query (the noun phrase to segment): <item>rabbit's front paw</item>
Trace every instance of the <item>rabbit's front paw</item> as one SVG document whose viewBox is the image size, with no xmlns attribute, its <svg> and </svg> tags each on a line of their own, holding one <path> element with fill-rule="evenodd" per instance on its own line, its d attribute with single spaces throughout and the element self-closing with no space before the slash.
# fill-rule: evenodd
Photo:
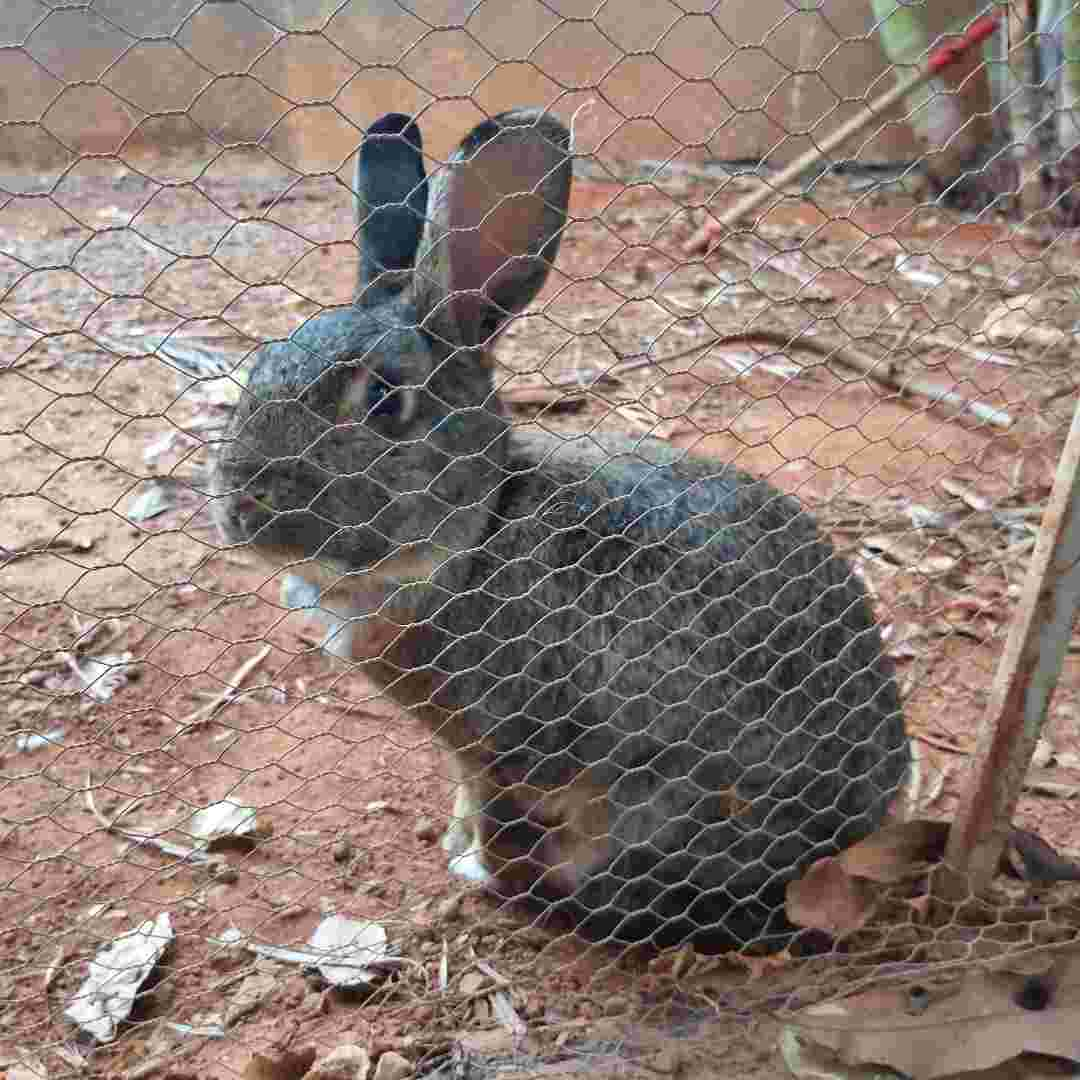
<svg viewBox="0 0 1080 1080">
<path fill-rule="evenodd" d="M 468 850 L 450 859 L 448 866 L 450 872 L 469 881 L 484 885 L 493 885 L 495 880 L 484 864 L 481 849 L 475 846 Z"/>
<path fill-rule="evenodd" d="M 461 818 L 454 816 L 450 820 L 446 830 L 440 840 L 440 846 L 452 859 L 463 854 L 469 849 L 473 842 L 472 832 Z"/>
</svg>

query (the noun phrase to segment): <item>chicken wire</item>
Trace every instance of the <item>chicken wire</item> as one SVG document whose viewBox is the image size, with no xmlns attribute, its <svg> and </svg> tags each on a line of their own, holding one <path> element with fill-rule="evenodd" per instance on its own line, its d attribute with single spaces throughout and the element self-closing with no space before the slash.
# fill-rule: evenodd
<svg viewBox="0 0 1080 1080">
<path fill-rule="evenodd" d="M 881 147 L 896 149 L 912 117 L 894 112 L 738 227 L 689 252 L 702 227 L 881 90 L 870 12 L 715 8 L 16 4 L 7 14 L 1 55 L 3 537 L 1 1057 L 12 1075 L 301 1075 L 317 1054 L 352 1046 L 349 1076 L 524 1074 L 555 1068 L 776 1076 L 821 1018 L 802 1010 L 849 1002 L 846 1024 L 923 1032 L 1031 1008 L 1047 947 L 1072 942 L 1077 910 L 1068 883 L 1038 891 L 1024 843 L 1009 844 L 1016 878 L 1001 876 L 979 901 L 930 887 L 1063 447 L 1076 390 L 1071 358 L 1076 280 L 1067 145 L 1012 144 L 1023 168 L 1006 196 L 963 218 L 922 183 L 918 166 L 871 168 Z M 503 329 L 487 376 L 503 405 L 439 366 L 383 383 L 387 394 L 473 395 L 460 409 L 495 427 L 474 446 L 461 487 L 502 469 L 501 485 L 548 477 L 484 557 L 541 564 L 524 582 L 547 614 L 438 672 L 472 676 L 448 712 L 527 718 L 524 735 L 489 730 L 490 792 L 462 803 L 459 791 L 484 785 L 447 759 L 447 732 L 423 719 L 438 691 L 427 687 L 411 713 L 343 643 L 368 623 L 292 552 L 273 565 L 221 532 L 230 495 L 254 496 L 263 511 L 306 512 L 320 486 L 282 507 L 264 468 L 298 470 L 331 426 L 312 439 L 295 417 L 318 418 L 326 369 L 371 380 L 372 331 L 359 355 L 333 355 L 315 329 L 350 313 L 369 204 L 354 217 L 356 145 L 384 112 L 416 118 L 430 185 L 451 185 L 446 167 L 459 139 L 509 109 L 536 106 L 572 127 L 575 181 L 545 290 Z M 733 735 L 728 746 L 695 745 L 693 725 L 674 738 L 660 731 L 686 699 L 686 680 L 641 657 L 669 637 L 693 638 L 678 666 L 698 697 L 738 679 L 770 708 L 836 664 L 815 634 L 785 647 L 752 674 L 737 665 L 785 632 L 791 582 L 832 567 L 831 589 L 848 591 L 826 621 L 859 637 L 868 610 L 879 625 L 911 745 L 911 773 L 891 812 L 924 823 L 846 862 L 815 862 L 814 888 L 786 898 L 801 933 L 778 923 L 786 886 L 816 859 L 868 833 L 895 777 L 857 750 L 873 745 L 897 711 L 886 700 L 873 724 L 820 723 L 809 745 L 777 747 L 766 779 L 699 769 L 713 759 L 743 767 Z M 584 746 L 547 745 L 541 736 L 602 691 L 637 705 L 588 798 L 638 770 L 662 777 L 672 821 L 695 821 L 667 865 L 618 872 L 658 891 L 604 894 L 583 925 L 553 910 L 543 873 L 553 794 L 566 790 Z M 674 584 L 679 558 L 714 559 L 723 508 L 677 481 L 700 457 L 709 483 L 738 468 L 799 499 L 804 512 L 767 493 L 737 529 L 766 514 L 738 559 L 789 533 L 801 563 L 742 583 L 739 620 L 722 600 L 734 589 Z M 1074 709 L 1080 674 L 1067 658 L 1016 823 L 1068 849 L 1079 765 Z M 510 903 L 448 873 L 443 818 L 491 819 L 490 859 L 523 850 L 532 903 Z M 452 644 L 490 629 L 521 581 L 492 575 L 422 618 Z M 679 893 L 685 860 L 732 820 L 739 843 L 724 840 L 720 896 Z M 609 476 L 613 437 L 626 481 L 597 505 L 558 456 L 587 438 L 591 478 Z M 544 540 L 603 529 L 630 545 L 612 564 L 588 564 L 592 544 L 545 564 Z M 310 375 L 268 387 L 254 372 L 260 345 L 294 341 L 280 353 L 314 364 Z M 877 770 L 868 818 L 856 829 L 835 818 L 862 774 Z M 886 675 L 845 705 L 846 675 L 816 692 L 863 716 L 892 685 Z M 645 639 L 627 650 L 596 580 L 625 579 L 612 595 Z M 378 490 L 435 492 L 435 482 L 408 486 L 405 460 L 379 461 Z M 524 469 L 491 450 L 505 422 L 518 446 L 539 447 Z M 547 649 L 585 642 L 574 670 L 536 664 Z M 551 208 L 558 155 L 524 186 Z M 696 933 L 755 910 L 751 931 L 717 940 Z M 545 585 L 565 570 L 580 600 L 552 609 Z M 1023 83 L 992 111 L 1049 107 Z M 641 517 L 681 516 L 635 550 Z M 836 739 L 853 744 L 848 786 L 836 784 Z M 251 418 L 271 407 L 292 418 L 269 436 Z M 776 824 L 785 804 L 813 807 L 814 821 Z M 811 515 L 845 561 L 835 564 L 804 524 Z M 1053 953 L 1051 990 L 1068 983 L 1068 952 Z M 400 541 L 404 528 L 382 504 L 377 530 Z M 331 541 L 376 519 L 334 519 Z M 874 1010 L 857 995 L 871 986 L 894 996 Z M 973 983 L 991 963 L 1004 996 Z M 960 1003 L 955 1014 L 934 1007 L 940 987 Z M 376 424 L 367 413 L 334 415 L 339 425 Z M 791 735 L 813 724 L 813 708 L 798 713 Z"/>
</svg>

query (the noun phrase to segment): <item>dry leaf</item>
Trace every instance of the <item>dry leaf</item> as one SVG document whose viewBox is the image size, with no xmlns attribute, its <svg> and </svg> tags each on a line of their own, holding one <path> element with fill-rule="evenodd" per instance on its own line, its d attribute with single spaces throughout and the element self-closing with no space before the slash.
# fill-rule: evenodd
<svg viewBox="0 0 1080 1080">
<path fill-rule="evenodd" d="M 120 654 L 93 657 L 62 654 L 76 682 L 73 689 L 103 703 L 110 701 L 113 695 L 136 676 L 138 670 L 132 665 L 133 655 L 130 651 Z"/>
<path fill-rule="evenodd" d="M 309 949 L 316 955 L 315 966 L 328 983 L 340 987 L 354 987 L 368 985 L 378 976 L 376 964 L 387 959 L 389 950 L 386 929 L 378 923 L 365 920 L 357 921 L 333 914 L 321 922 L 309 941 Z"/>
<path fill-rule="evenodd" d="M 1019 1005 L 1025 982 L 1024 976 L 971 970 L 944 992 L 936 991 L 926 1008 L 912 1010 L 910 988 L 876 989 L 839 1001 L 813 1006 L 801 1011 L 794 1026 L 800 1037 L 835 1052 L 846 1065 L 883 1064 L 918 1080 L 925 1080 L 997 1066 L 1026 1052 L 1077 1060 L 1080 1054 L 1076 1032 L 1080 1021 L 1080 956 L 1075 949 L 1067 954 L 1059 953 L 1058 976 L 1047 1007 L 1035 1010 Z"/>
<path fill-rule="evenodd" d="M 851 876 L 836 857 L 825 857 L 814 862 L 800 878 L 789 883 L 786 890 L 785 914 L 794 925 L 823 930 L 838 936 L 853 932 L 866 924 L 876 908 L 877 890 L 870 882 Z"/>
<path fill-rule="evenodd" d="M 231 800 L 224 800 L 205 806 L 194 813 L 184 827 L 200 849 L 213 851 L 228 847 L 243 847 L 249 849 L 261 838 L 265 836 L 265 830 L 260 830 L 254 808 L 241 805 Z"/>
<path fill-rule="evenodd" d="M 124 514 L 132 522 L 139 523 L 150 520 L 172 508 L 174 504 L 175 486 L 158 483 L 154 483 L 147 486 L 130 500 Z"/>
<path fill-rule="evenodd" d="M 23 732 L 16 734 L 14 738 L 15 750 L 19 752 L 30 752 L 50 746 L 59 747 L 63 742 L 65 735 L 65 728 L 55 728 L 43 734 L 35 732 Z"/>
<path fill-rule="evenodd" d="M 156 919 L 148 920 L 135 929 L 114 939 L 90 961 L 88 977 L 67 1005 L 64 1015 L 102 1044 L 115 1038 L 118 1024 L 130 1017 L 139 991 L 172 943 L 174 935 L 169 914 L 163 911 Z"/>
<path fill-rule="evenodd" d="M 897 883 L 921 871 L 929 863 L 937 862 L 943 857 L 950 827 L 949 822 L 917 820 L 886 825 L 839 854 L 837 859 L 848 874 L 883 884 Z"/>
<path fill-rule="evenodd" d="M 931 289 L 937 289 L 945 283 L 946 279 L 942 271 L 943 267 L 940 262 L 931 257 L 899 253 L 894 256 L 893 265 L 895 271 L 913 283 Z M 949 282 L 953 285 L 958 284 L 957 280 L 954 276 Z"/>
</svg>

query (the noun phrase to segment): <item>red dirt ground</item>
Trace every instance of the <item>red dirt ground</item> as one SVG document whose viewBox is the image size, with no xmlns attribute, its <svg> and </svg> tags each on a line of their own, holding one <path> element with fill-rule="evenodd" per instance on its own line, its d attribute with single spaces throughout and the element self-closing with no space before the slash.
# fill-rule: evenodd
<svg viewBox="0 0 1080 1080">
<path fill-rule="evenodd" d="M 287 1044 L 400 1050 L 422 1071 L 464 1031 L 510 1072 L 513 1048 L 458 980 L 480 959 L 503 975 L 531 1040 L 518 1048 L 519 1075 L 672 1073 L 762 1079 L 782 1076 L 773 1005 L 821 968 L 762 973 L 734 963 L 714 977 L 712 1009 L 661 984 L 644 959 L 618 958 L 476 896 L 459 896 L 429 826 L 441 827 L 453 797 L 443 761 L 420 729 L 317 647 L 318 630 L 278 604 L 278 578 L 217 548 L 205 497 L 206 442 L 227 416 L 227 380 L 194 381 L 143 346 L 165 334 L 239 361 L 256 340 L 285 335 L 320 306 L 349 300 L 354 262 L 346 191 L 329 179 L 293 182 L 283 171 L 224 160 L 186 186 L 162 187 L 119 165 L 86 163 L 43 197 L 0 201 L 0 573 L 0 888 L 0 1064 L 31 1051 L 54 1077 L 73 1067 L 76 1039 L 61 1013 L 100 943 L 167 909 L 178 937 L 162 979 L 123 1038 L 101 1050 L 78 1047 L 90 1076 L 123 1076 L 156 1059 L 162 1076 L 237 1077 L 252 1053 Z M 574 404 L 517 408 L 519 422 L 649 432 L 762 473 L 811 502 L 873 587 L 899 666 L 910 729 L 922 764 L 921 815 L 949 818 L 971 761 L 974 737 L 1031 551 L 1023 530 L 1003 531 L 986 508 L 1024 510 L 1036 524 L 1071 414 L 1072 353 L 1031 329 L 1072 334 L 1077 242 L 1068 236 L 1051 244 L 1001 223 L 965 224 L 899 196 L 856 196 L 839 180 L 822 181 L 809 200 L 793 196 L 757 226 L 758 243 L 790 260 L 751 270 L 727 253 L 688 265 L 680 246 L 702 220 L 706 201 L 721 209 L 749 180 L 723 187 L 683 180 L 626 187 L 579 182 L 559 267 L 533 316 L 509 329 L 499 355 L 508 393 L 650 348 L 658 358 L 754 325 L 793 332 L 812 321 L 857 338 L 868 353 L 898 341 L 895 372 L 924 375 L 1012 414 L 1009 431 L 961 417 L 807 352 L 758 348 L 776 368 L 734 371 L 730 361 L 758 361 L 754 345 L 737 344 L 632 372 Z M 411 963 L 367 999 L 316 992 L 297 970 L 260 960 L 255 971 L 271 977 L 248 1016 L 230 1014 L 251 962 L 211 942 L 232 925 L 271 943 L 301 944 L 329 910 L 380 920 Z M 86 785 L 105 816 L 138 799 L 124 823 L 180 841 L 192 810 L 227 797 L 255 807 L 272 835 L 250 853 L 229 852 L 225 879 L 107 833 L 87 810 Z M 1072 652 L 1054 700 L 1039 779 L 1061 785 L 1026 792 L 1017 817 L 1061 849 L 1076 848 L 1080 659 Z M 925 332 L 967 341 L 999 304 L 1017 296 L 1031 317 L 1019 341 L 987 345 L 1015 367 L 917 343 Z M 82 692 L 62 654 L 131 655 L 138 676 L 102 703 Z M 128 519 L 132 499 L 155 477 L 177 478 L 171 509 L 147 521 Z M 266 643 L 270 648 L 235 699 L 209 717 L 205 706 Z M 895 268 L 905 253 L 941 281 L 932 288 Z M 200 1038 L 157 1021 L 204 1027 L 229 1022 L 225 1038 Z M 946 528 L 915 527 L 920 508 L 954 515 Z M 48 744 L 27 749 L 26 733 L 49 734 Z M 449 986 L 437 989 L 445 942 Z"/>
</svg>

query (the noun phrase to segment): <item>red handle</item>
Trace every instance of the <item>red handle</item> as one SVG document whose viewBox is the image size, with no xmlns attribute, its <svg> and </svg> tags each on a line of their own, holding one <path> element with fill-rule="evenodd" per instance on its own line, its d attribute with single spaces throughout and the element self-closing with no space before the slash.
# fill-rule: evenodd
<svg viewBox="0 0 1080 1080">
<path fill-rule="evenodd" d="M 966 51 L 971 47 L 980 44 L 996 30 L 1000 19 L 1000 13 L 992 13 L 976 18 L 962 37 L 942 44 L 930 54 L 927 70 L 931 74 L 936 74 L 952 64 Z"/>
</svg>

